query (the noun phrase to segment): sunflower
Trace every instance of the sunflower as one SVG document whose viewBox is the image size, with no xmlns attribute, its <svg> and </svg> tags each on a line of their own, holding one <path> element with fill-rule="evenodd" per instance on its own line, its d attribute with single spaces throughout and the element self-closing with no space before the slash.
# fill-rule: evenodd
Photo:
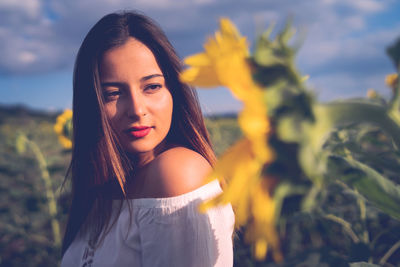
<svg viewBox="0 0 400 267">
<path fill-rule="evenodd" d="M 195 86 L 206 87 L 226 86 L 236 98 L 243 102 L 243 110 L 239 113 L 238 121 L 244 137 L 231 147 L 221 158 L 210 175 L 209 179 L 220 179 L 226 181 L 227 185 L 222 194 L 200 206 L 200 210 L 204 210 L 215 205 L 231 203 L 235 211 L 237 227 L 246 226 L 245 240 L 253 244 L 254 256 L 258 259 L 264 259 L 268 248 L 272 247 L 272 254 L 276 262 L 282 261 L 282 256 L 279 247 L 279 239 L 275 229 L 276 214 L 275 204 L 273 198 L 273 190 L 275 182 L 269 177 L 264 177 L 262 172 L 265 165 L 269 164 L 276 158 L 273 150 L 268 144 L 268 139 L 271 129 L 266 106 L 262 89 L 253 81 L 251 69 L 248 63 L 249 53 L 248 46 L 245 38 L 241 36 L 232 22 L 225 18 L 220 20 L 220 30 L 204 44 L 204 52 L 193 55 L 185 59 L 185 63 L 190 67 L 181 74 L 181 80 Z"/>
<path fill-rule="evenodd" d="M 65 109 L 63 113 L 58 116 L 56 120 L 56 124 L 54 126 L 54 130 L 58 136 L 58 139 L 63 148 L 67 149 L 71 149 L 72 147 L 72 110 L 68 109 Z"/>
<path fill-rule="evenodd" d="M 392 74 L 390 74 L 385 77 L 385 84 L 394 91 L 397 85 L 398 81 L 398 74 L 394 73 Z"/>
</svg>

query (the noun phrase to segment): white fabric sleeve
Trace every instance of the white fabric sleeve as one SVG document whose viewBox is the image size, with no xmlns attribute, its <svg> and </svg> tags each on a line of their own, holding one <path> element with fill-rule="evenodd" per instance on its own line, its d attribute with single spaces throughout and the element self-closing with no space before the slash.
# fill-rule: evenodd
<svg viewBox="0 0 400 267">
<path fill-rule="evenodd" d="M 233 252 L 232 235 L 234 224 L 234 215 L 230 205 L 219 206 L 208 210 L 205 214 L 198 211 L 198 205 L 206 198 L 210 198 L 210 194 L 215 195 L 216 191 L 212 192 L 203 186 L 201 190 L 207 192 L 206 195 L 200 194 L 201 197 L 191 200 L 189 195 L 187 199 L 178 196 L 175 200 L 179 200 L 180 203 L 157 203 L 157 207 L 147 208 L 143 207 L 139 210 L 137 219 L 139 230 L 140 241 L 142 250 L 142 267 L 208 267 L 212 266 L 225 267 L 233 266 Z M 192 192 L 191 195 L 199 195 L 199 192 Z M 175 202 L 173 197 L 169 200 Z M 216 187 L 207 186 L 211 189 Z"/>
</svg>

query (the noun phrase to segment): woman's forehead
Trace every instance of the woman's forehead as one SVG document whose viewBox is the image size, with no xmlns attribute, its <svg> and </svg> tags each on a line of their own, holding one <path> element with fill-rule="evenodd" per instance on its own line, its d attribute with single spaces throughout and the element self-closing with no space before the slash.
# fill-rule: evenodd
<svg viewBox="0 0 400 267">
<path fill-rule="evenodd" d="M 133 38 L 130 38 L 122 45 L 111 49 L 107 51 L 102 55 L 99 66 L 100 74 L 101 78 L 128 78 L 128 77 L 141 79 L 143 77 L 158 74 L 158 76 L 163 74 L 152 51 L 145 45 L 141 42 Z"/>
</svg>

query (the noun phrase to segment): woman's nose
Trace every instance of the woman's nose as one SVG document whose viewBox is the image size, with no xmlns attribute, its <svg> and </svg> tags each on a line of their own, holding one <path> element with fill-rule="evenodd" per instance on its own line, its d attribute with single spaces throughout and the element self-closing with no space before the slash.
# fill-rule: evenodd
<svg viewBox="0 0 400 267">
<path fill-rule="evenodd" d="M 127 101 L 127 105 L 126 110 L 128 116 L 137 118 L 146 115 L 146 108 L 144 98 L 140 93 L 132 90 L 129 96 L 129 101 Z"/>
</svg>

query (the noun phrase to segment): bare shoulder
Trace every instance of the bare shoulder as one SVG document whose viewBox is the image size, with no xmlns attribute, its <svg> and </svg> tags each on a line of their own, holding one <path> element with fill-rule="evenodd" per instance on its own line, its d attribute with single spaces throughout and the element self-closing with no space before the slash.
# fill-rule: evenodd
<svg viewBox="0 0 400 267">
<path fill-rule="evenodd" d="M 187 148 L 181 147 L 175 147 L 165 151 L 156 157 L 151 163 L 147 176 L 148 184 L 155 197 L 166 197 L 177 196 L 194 190 L 200 187 L 206 183 L 206 175 L 211 171 L 211 167 L 207 160 L 203 156 L 196 152 Z"/>
</svg>

